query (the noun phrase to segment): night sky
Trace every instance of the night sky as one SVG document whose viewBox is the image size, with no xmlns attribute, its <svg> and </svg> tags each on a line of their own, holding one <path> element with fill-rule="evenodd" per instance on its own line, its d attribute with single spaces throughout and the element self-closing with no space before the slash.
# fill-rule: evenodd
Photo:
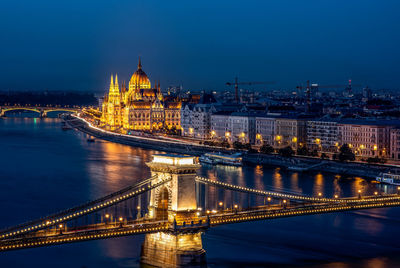
<svg viewBox="0 0 400 268">
<path fill-rule="evenodd" d="M 225 82 L 232 80 L 237 74 L 242 81 L 277 81 L 275 88 L 292 88 L 308 79 L 321 84 L 345 84 L 350 77 L 355 84 L 369 85 L 374 88 L 400 88 L 400 0 L 330 0 L 224 1 L 106 1 L 102 0 L 92 1 L 75 0 L 63 1 L 2 0 L 0 10 L 0 90 L 87 90 L 100 92 L 108 88 L 110 73 L 118 73 L 120 80 L 128 80 L 136 69 L 138 56 L 142 57 L 143 68 L 152 82 L 159 79 L 163 88 L 172 85 L 182 85 L 187 89 L 199 90 L 226 89 Z"/>
</svg>

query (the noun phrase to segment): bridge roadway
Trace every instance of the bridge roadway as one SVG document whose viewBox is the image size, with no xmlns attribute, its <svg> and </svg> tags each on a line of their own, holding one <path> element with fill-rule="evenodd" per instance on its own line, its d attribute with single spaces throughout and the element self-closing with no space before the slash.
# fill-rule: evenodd
<svg viewBox="0 0 400 268">
<path fill-rule="evenodd" d="M 35 247 L 47 246 L 66 243 L 70 243 L 88 240 L 93 240 L 132 235 L 160 232 L 170 232 L 176 234 L 182 233 L 203 231 L 209 228 L 220 225 L 261 220 L 318 214 L 339 212 L 364 209 L 400 206 L 400 196 L 379 197 L 367 197 L 359 199 L 350 199 L 346 202 L 337 202 L 294 204 L 289 204 L 285 206 L 277 205 L 269 205 L 259 206 L 242 210 L 236 209 L 228 209 L 217 211 L 203 211 L 201 215 L 195 217 L 191 223 L 148 220 L 138 220 L 109 223 L 102 223 L 86 226 L 82 226 L 77 229 L 61 227 L 59 228 L 55 226 L 51 229 L 42 230 L 11 236 L 0 240 L 0 251 L 4 251 Z"/>
</svg>

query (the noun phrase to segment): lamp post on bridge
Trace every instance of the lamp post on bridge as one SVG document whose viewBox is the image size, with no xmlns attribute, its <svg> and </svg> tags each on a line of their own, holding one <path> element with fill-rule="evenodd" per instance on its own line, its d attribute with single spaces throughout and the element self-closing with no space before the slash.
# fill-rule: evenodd
<svg viewBox="0 0 400 268">
<path fill-rule="evenodd" d="M 282 202 L 283 203 L 283 207 L 285 210 L 287 205 L 287 201 L 285 198 Z"/>
</svg>

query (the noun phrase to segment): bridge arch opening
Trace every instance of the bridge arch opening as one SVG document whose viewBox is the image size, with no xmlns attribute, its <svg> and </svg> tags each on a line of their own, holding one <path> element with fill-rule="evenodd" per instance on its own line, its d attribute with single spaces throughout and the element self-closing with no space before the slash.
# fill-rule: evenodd
<svg viewBox="0 0 400 268">
<path fill-rule="evenodd" d="M 169 201 L 170 195 L 168 190 L 167 187 L 163 187 L 160 191 L 158 195 L 158 200 L 156 210 L 156 219 L 161 220 L 166 220 L 168 219 L 168 215 Z"/>
</svg>

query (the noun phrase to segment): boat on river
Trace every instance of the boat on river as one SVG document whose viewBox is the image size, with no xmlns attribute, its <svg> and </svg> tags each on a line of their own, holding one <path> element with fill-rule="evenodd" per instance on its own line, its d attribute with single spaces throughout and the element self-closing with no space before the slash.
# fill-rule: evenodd
<svg viewBox="0 0 400 268">
<path fill-rule="evenodd" d="M 201 163 L 212 164 L 214 165 L 218 164 L 225 165 L 238 166 L 242 166 L 242 155 L 241 153 L 229 154 L 223 154 L 221 152 L 217 153 L 206 153 L 200 157 L 199 156 L 199 160 Z"/>
<path fill-rule="evenodd" d="M 400 186 L 400 174 L 386 173 L 380 173 L 376 178 L 376 180 L 377 182 Z"/>
</svg>

